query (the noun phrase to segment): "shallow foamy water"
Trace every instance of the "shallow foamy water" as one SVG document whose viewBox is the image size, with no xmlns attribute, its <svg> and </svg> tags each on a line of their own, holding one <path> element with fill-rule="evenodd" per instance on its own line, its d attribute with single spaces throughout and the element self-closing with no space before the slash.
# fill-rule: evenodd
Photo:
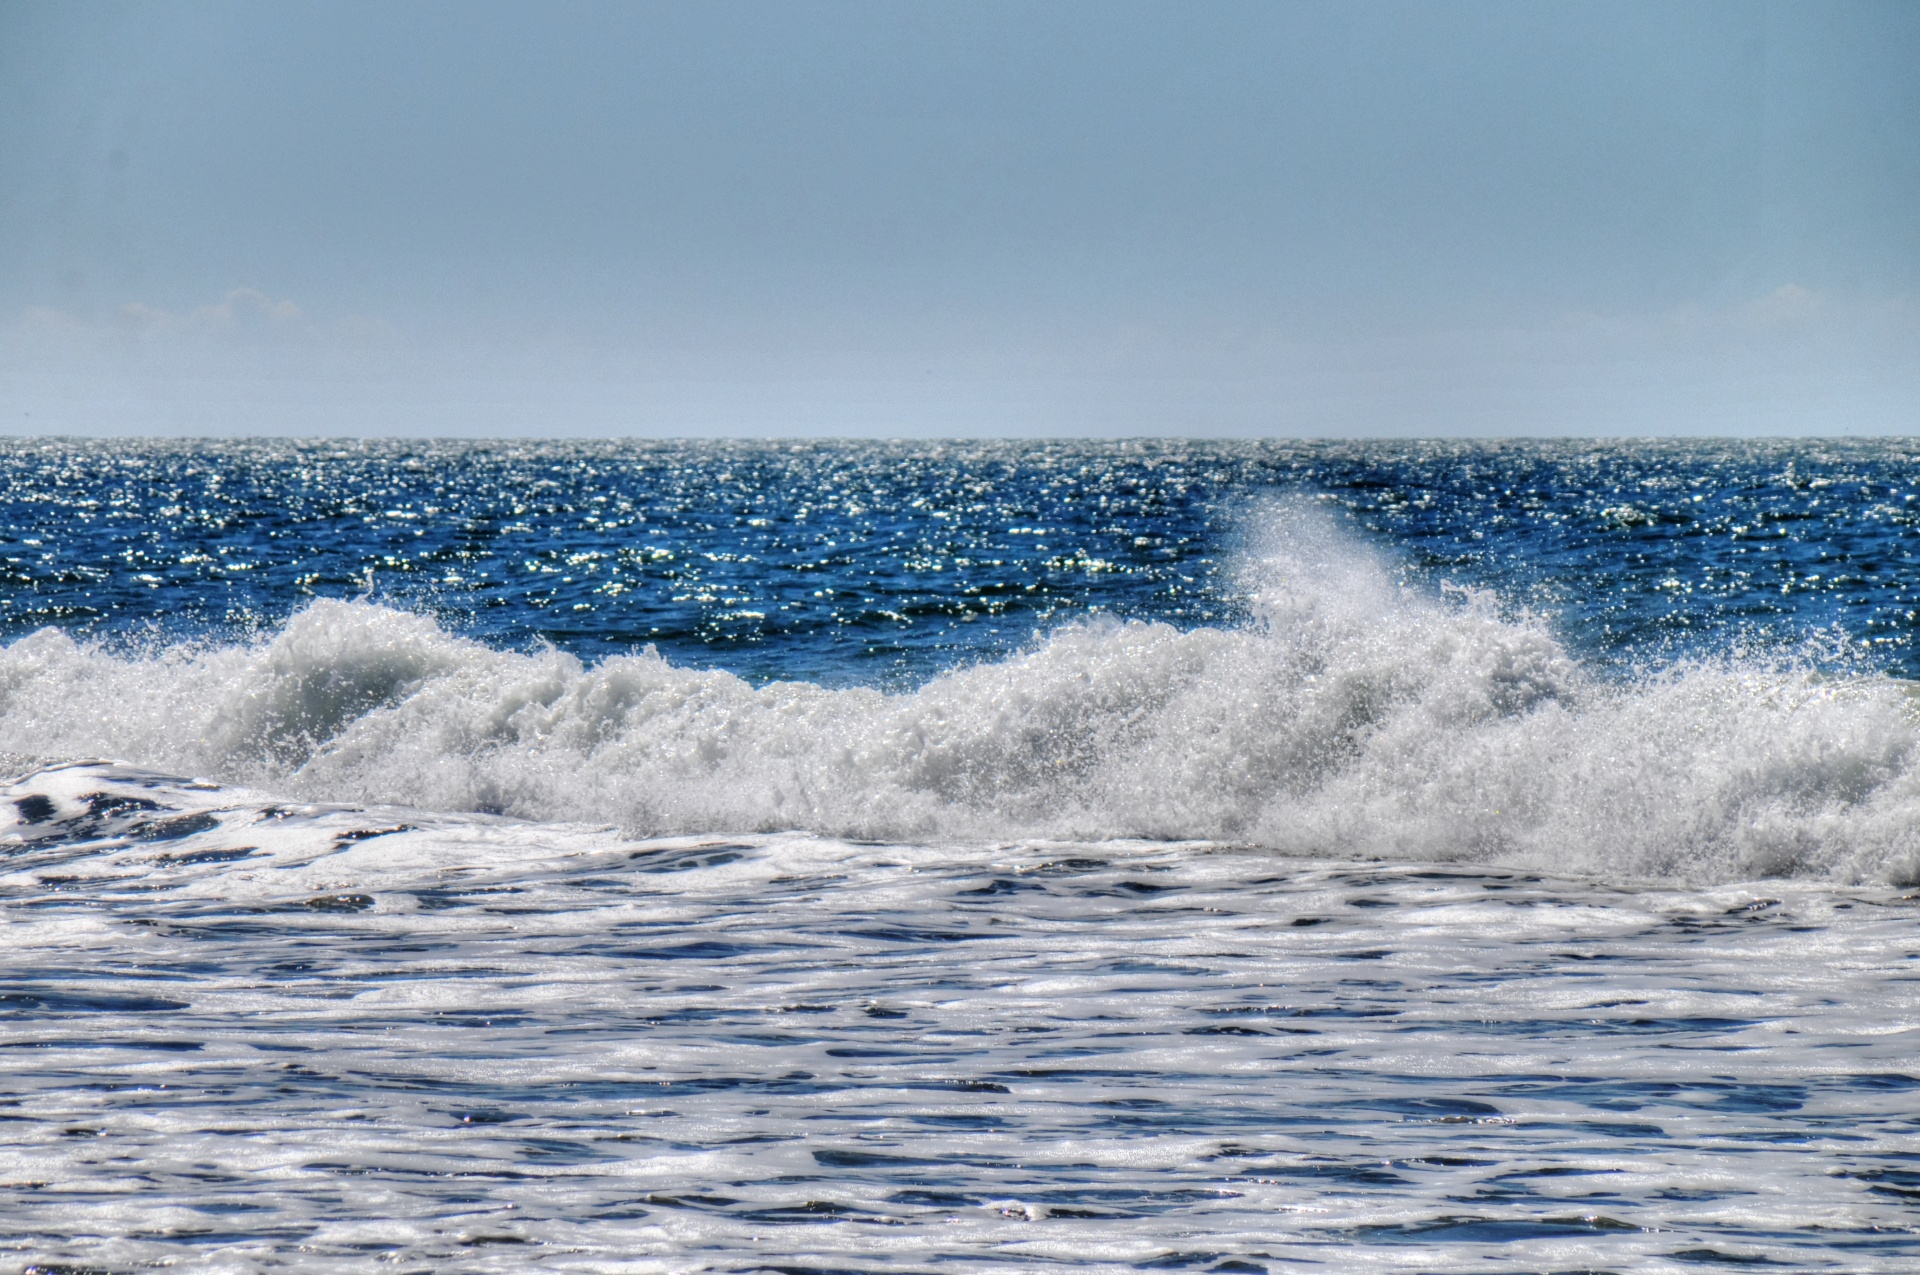
<svg viewBox="0 0 1920 1275">
<path fill-rule="evenodd" d="M 1499 868 L 1321 861 L 1193 842 L 863 844 L 799 834 L 633 841 L 585 827 L 347 807 L 275 805 L 260 795 L 96 764 L 49 769 L 13 783 L 0 901 L 8 957 L 0 997 L 0 1249 L 24 1263 L 124 1271 L 170 1262 L 201 1270 L 528 1270 L 1659 1270 L 1766 1261 L 1808 1270 L 1905 1271 L 1920 1259 L 1919 903 L 1899 890 L 1792 883 L 1691 890 L 1606 888 Z"/>
</svg>

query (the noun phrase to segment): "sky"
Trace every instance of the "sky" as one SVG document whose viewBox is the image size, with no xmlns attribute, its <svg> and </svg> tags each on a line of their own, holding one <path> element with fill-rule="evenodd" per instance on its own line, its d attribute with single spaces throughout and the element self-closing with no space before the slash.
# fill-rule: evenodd
<svg viewBox="0 0 1920 1275">
<path fill-rule="evenodd" d="M 1920 5 L 1909 1 L 1507 1 L 709 0 L 690 2 L 131 3 L 0 0 L 0 431 L 16 434 L 563 436 L 1511 436 L 1920 433 Z"/>
</svg>

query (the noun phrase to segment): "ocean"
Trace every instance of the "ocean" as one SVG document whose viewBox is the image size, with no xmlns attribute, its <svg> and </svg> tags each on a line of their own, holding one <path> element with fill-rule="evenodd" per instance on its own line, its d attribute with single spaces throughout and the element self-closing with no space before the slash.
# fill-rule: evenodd
<svg viewBox="0 0 1920 1275">
<path fill-rule="evenodd" d="M 1121 1272 L 1909 1271 L 1920 1254 L 1920 443 L 1896 441 L 786 443 L 12 442 L 0 450 L 0 922 L 0 1251 L 21 1271 Z"/>
</svg>

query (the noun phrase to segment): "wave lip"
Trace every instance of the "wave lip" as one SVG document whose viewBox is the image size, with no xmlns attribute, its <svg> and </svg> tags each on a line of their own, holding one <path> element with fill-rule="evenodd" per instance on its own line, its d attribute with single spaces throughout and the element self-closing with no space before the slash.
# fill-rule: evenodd
<svg viewBox="0 0 1920 1275">
<path fill-rule="evenodd" d="M 1911 883 L 1920 877 L 1920 763 L 1913 706 L 1902 682 L 1731 659 L 1680 664 L 1624 682 L 1600 678 L 1571 656 L 1542 619 L 1508 615 L 1482 595 L 1435 596 L 1399 583 L 1381 563 L 1307 517 L 1289 513 L 1245 573 L 1249 621 L 1233 629 L 1098 620 L 1059 629 L 1016 658 L 949 672 L 904 695 L 788 682 L 755 687 L 725 672 L 677 667 L 650 651 L 586 664 L 562 651 L 504 652 L 445 633 L 431 618 L 365 602 L 315 601 L 261 643 L 126 656 L 47 628 L 0 649 L 0 749 L 46 757 L 113 756 L 139 766 L 264 787 L 299 799 L 615 823 L 639 836 L 805 829 L 833 836 L 902 840 L 1146 838 L 1245 842 L 1292 854 L 1498 863 L 1622 880 L 1727 881 L 1776 876 Z"/>
</svg>

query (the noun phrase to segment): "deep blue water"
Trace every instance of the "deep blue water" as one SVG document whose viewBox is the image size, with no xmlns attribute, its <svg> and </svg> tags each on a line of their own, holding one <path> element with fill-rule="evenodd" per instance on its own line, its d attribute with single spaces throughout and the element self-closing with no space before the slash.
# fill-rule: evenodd
<svg viewBox="0 0 1920 1275">
<path fill-rule="evenodd" d="M 1914 441 L 1419 443 L 1415 442 L 729 443 L 8 442 L 0 459 L 0 635 L 10 639 L 47 624 L 121 643 L 231 637 L 277 624 L 314 596 L 363 596 L 435 614 L 450 629 L 510 648 L 546 641 L 588 657 L 654 644 L 675 663 L 728 668 L 745 676 L 897 685 L 962 662 L 999 656 L 1068 619 L 1094 611 L 1190 626 L 1236 619 L 1235 566 L 1272 498 L 1315 498 L 1419 578 L 1492 590 L 1509 604 L 1549 613 L 1573 649 L 1616 667 L 1741 646 L 1789 646 L 1819 635 L 1822 657 L 1920 676 L 1914 621 L 1920 590 Z"/>
</svg>

